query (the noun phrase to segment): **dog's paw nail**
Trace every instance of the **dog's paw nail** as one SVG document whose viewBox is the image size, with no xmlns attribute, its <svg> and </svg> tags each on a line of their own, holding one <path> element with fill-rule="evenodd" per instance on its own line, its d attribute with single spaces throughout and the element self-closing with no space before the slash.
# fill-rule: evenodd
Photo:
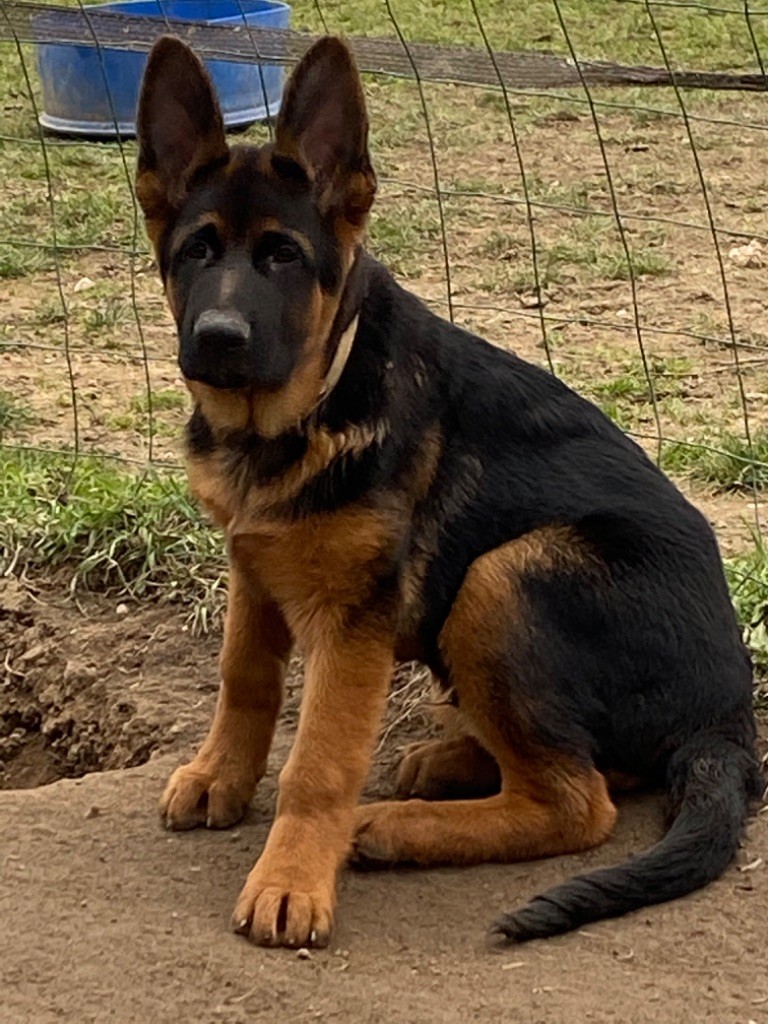
<svg viewBox="0 0 768 1024">
<path fill-rule="evenodd" d="M 250 924 L 249 919 L 245 918 L 238 922 L 235 928 L 236 933 L 241 934 L 247 934 Z"/>
<path fill-rule="evenodd" d="M 317 939 L 317 934 L 316 930 L 313 929 L 310 934 L 310 942 L 313 946 L 316 943 Z"/>
</svg>

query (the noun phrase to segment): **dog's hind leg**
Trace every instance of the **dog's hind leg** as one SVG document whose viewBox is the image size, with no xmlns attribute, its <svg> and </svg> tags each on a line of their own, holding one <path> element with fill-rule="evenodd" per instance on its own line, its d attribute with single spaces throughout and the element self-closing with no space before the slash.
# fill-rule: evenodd
<svg viewBox="0 0 768 1024">
<path fill-rule="evenodd" d="M 545 585 L 557 586 L 565 573 L 585 578 L 598 569 L 570 530 L 554 529 L 531 534 L 483 556 L 472 565 L 440 635 L 441 651 L 458 697 L 461 714 L 485 751 L 496 761 L 501 779 L 500 792 L 485 799 L 429 802 L 420 799 L 372 804 L 358 808 L 352 860 L 369 864 L 403 862 L 426 864 L 518 860 L 584 850 L 600 843 L 610 834 L 616 814 L 605 780 L 592 763 L 585 737 L 565 721 L 561 738 L 553 723 L 558 713 L 556 685 L 545 697 L 526 656 L 531 625 L 522 580 L 535 577 Z M 557 643 L 556 638 L 536 637 L 541 642 Z M 541 729 L 545 720 L 552 729 Z"/>
<path fill-rule="evenodd" d="M 611 832 L 616 814 L 602 776 L 594 769 L 579 774 L 563 763 L 559 779 L 553 772 L 546 786 L 539 786 L 535 794 L 527 785 L 530 769 L 547 767 L 543 761 L 539 766 L 526 764 L 525 782 L 502 770 L 502 792 L 484 799 L 431 802 L 419 799 L 368 804 L 358 808 L 351 861 L 362 866 L 373 866 L 406 863 L 426 865 L 516 861 L 580 851 L 599 845 Z"/>
</svg>

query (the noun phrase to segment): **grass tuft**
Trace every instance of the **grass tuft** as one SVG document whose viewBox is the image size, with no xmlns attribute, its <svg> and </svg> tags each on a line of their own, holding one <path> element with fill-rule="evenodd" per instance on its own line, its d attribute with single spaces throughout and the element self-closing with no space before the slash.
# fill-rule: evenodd
<svg viewBox="0 0 768 1024">
<path fill-rule="evenodd" d="M 754 488 L 762 489 L 768 486 L 768 431 L 763 430 L 753 434 L 751 449 L 745 438 L 725 433 L 712 440 L 693 442 L 675 442 L 666 446 L 662 454 L 661 468 L 668 472 L 686 476 L 705 483 L 712 484 L 724 491 L 748 491 Z"/>
<path fill-rule="evenodd" d="M 613 224 L 601 218 L 588 216 L 574 223 L 572 230 L 567 238 L 546 250 L 543 255 L 550 275 L 566 268 L 572 272 L 581 269 L 593 278 L 611 280 L 627 280 L 644 276 L 656 276 L 671 273 L 675 269 L 672 260 L 660 247 L 664 242 L 661 234 L 647 232 L 639 244 L 635 244 L 630 248 L 629 260 Z"/>
<path fill-rule="evenodd" d="M 39 454 L 5 451 L 0 457 L 0 573 L 42 570 L 64 572 L 72 594 L 94 591 L 136 599 L 176 600 L 189 608 L 192 628 L 205 632 L 224 607 L 224 565 L 222 538 L 203 519 L 187 491 L 183 477 L 170 475 L 137 477 L 120 468 L 91 459 L 79 459 L 71 474 L 61 453 Z"/>
<path fill-rule="evenodd" d="M 764 680 L 768 677 L 768 550 L 760 536 L 754 535 L 754 547 L 750 552 L 725 560 L 726 574 L 737 615 L 743 626 L 745 641 L 751 651 L 757 677 Z M 768 711 L 768 686 L 764 685 L 758 688 L 756 699 L 759 707 Z"/>
<path fill-rule="evenodd" d="M 433 202 L 423 200 L 396 209 L 391 205 L 382 204 L 370 227 L 369 247 L 374 256 L 382 260 L 395 274 L 410 277 L 419 277 L 427 260 L 425 253 L 440 236 L 440 226 Z"/>
</svg>

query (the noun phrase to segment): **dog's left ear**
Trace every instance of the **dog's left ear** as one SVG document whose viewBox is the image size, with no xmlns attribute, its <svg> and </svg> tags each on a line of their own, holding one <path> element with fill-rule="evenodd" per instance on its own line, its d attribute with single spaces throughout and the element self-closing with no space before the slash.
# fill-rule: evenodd
<svg viewBox="0 0 768 1024">
<path fill-rule="evenodd" d="M 337 211 L 353 224 L 362 224 L 372 204 L 376 190 L 376 179 L 368 153 L 368 121 L 361 78 L 348 47 L 337 37 L 325 37 L 312 46 L 299 63 L 288 82 L 278 118 L 272 163 L 277 173 L 290 177 L 303 173 L 313 183 L 318 201 L 323 209 Z"/>
</svg>

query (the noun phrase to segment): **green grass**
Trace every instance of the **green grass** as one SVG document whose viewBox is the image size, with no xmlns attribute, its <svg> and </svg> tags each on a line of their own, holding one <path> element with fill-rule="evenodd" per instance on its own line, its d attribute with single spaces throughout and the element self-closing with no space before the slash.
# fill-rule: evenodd
<svg viewBox="0 0 768 1024">
<path fill-rule="evenodd" d="M 674 262 L 662 247 L 664 239 L 660 232 L 644 232 L 639 239 L 628 239 L 629 261 L 612 219 L 594 216 L 585 216 L 569 222 L 568 229 L 561 234 L 561 241 L 546 245 L 539 239 L 538 262 L 539 281 L 542 288 L 569 280 L 576 280 L 587 283 L 600 280 L 621 281 L 668 274 L 674 271 Z M 516 291 L 533 291 L 534 282 L 528 241 L 499 228 L 493 228 L 483 240 L 478 251 L 486 260 L 498 261 L 487 270 L 485 285 L 487 291 L 502 289 L 504 281 L 499 279 L 499 261 L 506 261 L 508 269 L 502 275 Z"/>
<path fill-rule="evenodd" d="M 611 372 L 606 366 L 606 377 L 602 379 L 595 379 L 585 389 L 598 398 L 629 399 L 642 402 L 650 401 L 648 377 L 640 358 L 631 360 L 617 372 Z M 693 371 L 692 361 L 684 357 L 651 357 L 648 361 L 648 370 L 657 398 L 678 397 L 682 380 Z M 616 353 L 607 353 L 606 362 L 616 364 Z"/>
<path fill-rule="evenodd" d="M 736 557 L 725 560 L 725 568 L 732 599 L 739 619 L 744 629 L 745 640 L 750 649 L 758 678 L 765 679 L 768 675 L 768 550 L 760 537 L 755 535 L 753 550 Z M 763 689 L 758 695 L 759 704 L 764 710 L 768 708 L 768 693 Z"/>
<path fill-rule="evenodd" d="M 132 231 L 132 207 L 126 196 L 125 168 L 116 144 L 59 144 L 50 139 L 47 145 L 60 242 L 67 244 L 129 244 Z M 381 0 L 297 0 L 291 5 L 294 28 L 396 37 L 394 20 L 409 40 L 484 47 L 473 8 L 466 0 L 391 0 L 392 17 Z M 656 20 L 673 66 L 756 69 L 756 59 L 742 0 L 723 0 L 714 5 L 722 10 L 708 13 L 693 7 L 655 8 Z M 573 47 L 579 55 L 589 58 L 663 65 L 663 61 L 648 13 L 641 4 L 610 0 L 560 0 L 560 7 Z M 0 238 L 50 239 L 50 223 L 45 165 L 38 146 L 20 145 L 6 139 L 0 142 Z M 569 51 L 552 0 L 529 0 L 525 5 L 502 0 L 476 0 L 477 9 L 491 44 L 498 49 L 539 49 L 568 55 Z M 419 95 L 411 82 L 398 85 L 386 79 L 372 79 L 373 102 L 391 115 L 372 119 L 376 148 L 400 145 L 404 135 L 424 134 Z M 0 45 L 0 105 L 4 112 L 3 134 L 34 142 L 39 134 L 16 47 L 8 43 Z M 456 103 L 473 105 L 487 99 L 502 101 L 498 92 L 465 89 L 455 95 Z M 32 47 L 22 47 L 23 58 L 33 83 L 38 111 L 42 105 Z M 768 49 L 768 18 L 752 18 L 752 26 L 762 50 Z M 0 259 L 0 274 L 26 273 L 25 263 Z M 634 90 L 612 91 L 612 97 L 642 95 L 641 105 L 649 106 L 648 95 Z M 135 161 L 135 144 L 125 143 L 125 160 L 131 172 Z M 689 94 L 686 102 L 721 101 L 711 94 Z M 643 124 L 655 115 L 639 110 L 635 115 Z M 439 120 L 442 113 L 439 104 L 433 104 L 433 117 Z M 665 101 L 674 110 L 676 100 L 667 92 Z M 64 6 L 77 7 L 77 0 L 60 0 Z"/>
<path fill-rule="evenodd" d="M 188 398 L 183 392 L 173 388 L 162 388 L 152 390 L 151 401 L 152 412 L 186 409 L 188 404 Z M 131 407 L 134 411 L 144 414 L 149 412 L 150 403 L 147 394 L 143 393 L 134 397 L 131 401 Z"/>
<path fill-rule="evenodd" d="M 221 610 L 224 592 L 223 542 L 219 534 L 204 522 L 181 476 L 146 476 L 140 479 L 118 466 L 90 459 L 79 459 L 71 473 L 62 452 L 44 455 L 0 449 L 0 575 L 12 565 L 15 572 L 39 570 L 47 575 L 62 572 L 72 593 L 93 591 L 135 598 L 150 598 L 179 601 L 189 609 L 193 627 L 204 631 Z"/>
<path fill-rule="evenodd" d="M 53 267 L 52 251 L 13 245 L 13 239 L 49 244 L 53 239 L 48 180 L 41 147 L 12 141 L 37 142 L 39 134 L 17 51 L 5 43 L 0 46 L 0 107 L 4 112 L 3 138 L 0 142 L 0 278 L 15 278 Z M 127 248 L 133 244 L 133 209 L 125 173 L 132 175 L 136 150 L 134 142 L 125 143 L 123 156 L 116 144 L 61 143 L 49 138 L 47 148 L 58 242 L 64 247 L 59 258 L 65 269 L 77 251 L 92 245 Z M 731 13 L 708 13 L 683 6 L 654 9 L 671 60 L 677 66 L 755 68 L 755 56 L 741 0 L 724 0 L 716 5 Z M 662 65 L 663 60 L 644 6 L 619 0 L 559 0 L 574 50 L 585 57 Z M 413 145 L 420 145 L 420 170 L 430 172 L 420 95 L 413 82 L 370 77 L 368 83 L 374 151 L 380 174 L 408 177 L 414 162 Z M 505 111 L 499 91 L 427 85 L 427 99 L 439 152 L 445 146 L 472 154 L 481 152 L 491 129 L 494 142 L 510 143 Z M 498 49 L 540 49 L 569 55 L 552 0 L 531 0 L 523 5 L 501 0 L 475 0 L 490 43 Z M 434 237 L 434 211 L 424 209 L 417 198 L 405 197 L 393 213 L 380 203 L 373 222 L 373 248 L 398 273 L 417 277 L 424 262 L 424 242 Z M 407 39 L 484 47 L 473 9 L 467 0 L 391 0 L 392 13 Z M 383 0 L 295 0 L 291 7 L 294 28 L 396 37 L 394 23 Z M 554 283 L 574 267 L 611 280 L 627 279 L 630 272 L 623 250 L 614 238 L 608 246 L 598 241 L 595 248 L 569 228 L 561 244 L 542 256 L 542 284 Z M 528 171 L 532 198 L 584 208 L 593 186 L 564 185 L 538 178 L 535 167 Z M 575 117 L 566 99 L 512 97 L 515 115 L 526 128 L 554 106 Z M 630 256 L 636 276 L 668 273 L 670 260 L 654 246 L 639 242 Z M 609 99 L 676 107 L 672 93 L 642 93 L 637 90 L 613 90 Z M 85 329 L 95 334 L 123 322 L 123 312 L 117 309 L 94 314 Z M 32 47 L 21 48 L 39 111 L 42 103 Z M 692 92 L 685 97 L 688 104 L 729 102 L 727 96 Z M 759 43 L 768 49 L 768 19 L 752 19 Z M 530 272 L 522 268 L 516 290 L 531 290 Z M 267 137 L 263 126 L 247 133 L 253 140 Z M 136 243 L 144 251 L 147 247 L 142 226 Z M 514 163 L 507 183 L 516 190 Z M 58 0 L 65 6 L 77 7 L 77 0 Z M 601 110 L 602 120 L 617 116 Z M 655 116 L 637 111 L 642 120 Z M 506 288 L 508 274 L 497 285 Z"/>
<path fill-rule="evenodd" d="M 46 327 L 65 322 L 67 318 L 60 301 L 46 297 L 39 305 L 34 314 L 34 321 L 37 326 Z"/>
<path fill-rule="evenodd" d="M 133 321 L 134 316 L 133 311 L 130 303 L 118 298 L 109 298 L 101 301 L 97 306 L 86 310 L 83 317 L 83 325 L 86 332 L 92 334 L 110 330 Z M 109 347 L 109 338 L 104 342 Z"/>
<path fill-rule="evenodd" d="M 440 235 L 440 226 L 434 203 L 424 200 L 396 209 L 391 205 L 381 207 L 371 224 L 369 246 L 372 253 L 381 260 L 397 275 L 418 277 L 427 263 L 433 262 L 432 252 L 436 241 Z"/>
<path fill-rule="evenodd" d="M 11 279 L 25 276 L 41 269 L 50 264 L 44 252 L 36 248 L 25 246 L 16 246 L 9 243 L 0 243 L 0 279 Z"/>
<path fill-rule="evenodd" d="M 588 57 L 660 64 L 661 60 L 651 24 L 643 5 L 609 0 L 559 0 L 563 17 L 577 53 Z M 655 17 L 672 59 L 684 60 L 706 67 L 755 66 L 754 51 L 743 14 L 743 0 L 723 0 L 713 6 L 733 13 L 708 15 L 690 8 L 655 9 Z M 563 38 L 552 0 L 531 0 L 521 5 L 502 0 L 477 0 L 476 5 L 493 46 L 502 49 L 534 48 L 564 52 Z M 429 3 L 401 0 L 391 0 L 391 8 L 406 37 L 428 41 L 483 46 L 471 5 L 464 0 L 433 0 Z M 362 32 L 393 35 L 392 20 L 382 0 L 322 0 L 320 6 L 330 31 Z M 292 6 L 294 24 L 316 31 L 323 29 L 313 0 L 295 0 Z M 768 31 L 761 18 L 753 18 L 754 29 L 764 48 Z"/>
<path fill-rule="evenodd" d="M 667 472 L 678 475 L 683 475 L 726 491 L 745 491 L 768 488 L 768 431 L 758 430 L 753 435 L 751 449 L 744 437 L 729 433 L 722 433 L 716 436 L 696 441 L 671 443 L 666 446 L 662 454 L 661 467 Z"/>
<path fill-rule="evenodd" d="M 593 192 L 597 192 L 601 198 L 605 198 L 606 186 L 603 181 L 590 180 L 589 184 L 583 181 L 568 186 L 564 186 L 558 182 L 544 179 L 534 171 L 527 174 L 528 193 L 531 199 L 550 204 L 586 210 L 594 197 Z"/>
<path fill-rule="evenodd" d="M 657 233 L 645 233 L 639 244 L 632 240 L 628 240 L 629 260 L 613 223 L 608 219 L 588 216 L 575 221 L 571 230 L 563 241 L 544 249 L 543 260 L 548 274 L 560 276 L 566 270 L 583 270 L 591 277 L 612 280 L 627 280 L 632 277 L 651 276 L 669 273 L 674 268 L 671 260 L 659 247 L 664 239 Z"/>
<path fill-rule="evenodd" d="M 174 413 L 186 409 L 188 404 L 186 396 L 181 392 L 172 388 L 152 390 L 151 403 L 145 390 L 131 399 L 127 410 L 111 416 L 107 423 L 114 430 L 127 430 L 154 437 L 175 437 L 179 434 L 180 422 L 178 417 L 163 417 L 162 413 Z M 152 417 L 150 422 L 150 404 Z"/>
<path fill-rule="evenodd" d="M 593 401 L 624 430 L 636 430 L 640 421 L 652 416 L 652 404 L 648 378 L 641 359 L 627 350 L 600 348 L 590 354 L 600 364 L 586 369 L 577 359 L 557 363 L 557 374 L 580 393 Z M 676 422 L 688 421 L 699 411 L 697 407 L 689 407 L 685 400 L 685 379 L 695 372 L 693 361 L 686 357 L 649 355 L 648 368 L 658 406 L 661 412 L 670 414 Z"/>
</svg>

